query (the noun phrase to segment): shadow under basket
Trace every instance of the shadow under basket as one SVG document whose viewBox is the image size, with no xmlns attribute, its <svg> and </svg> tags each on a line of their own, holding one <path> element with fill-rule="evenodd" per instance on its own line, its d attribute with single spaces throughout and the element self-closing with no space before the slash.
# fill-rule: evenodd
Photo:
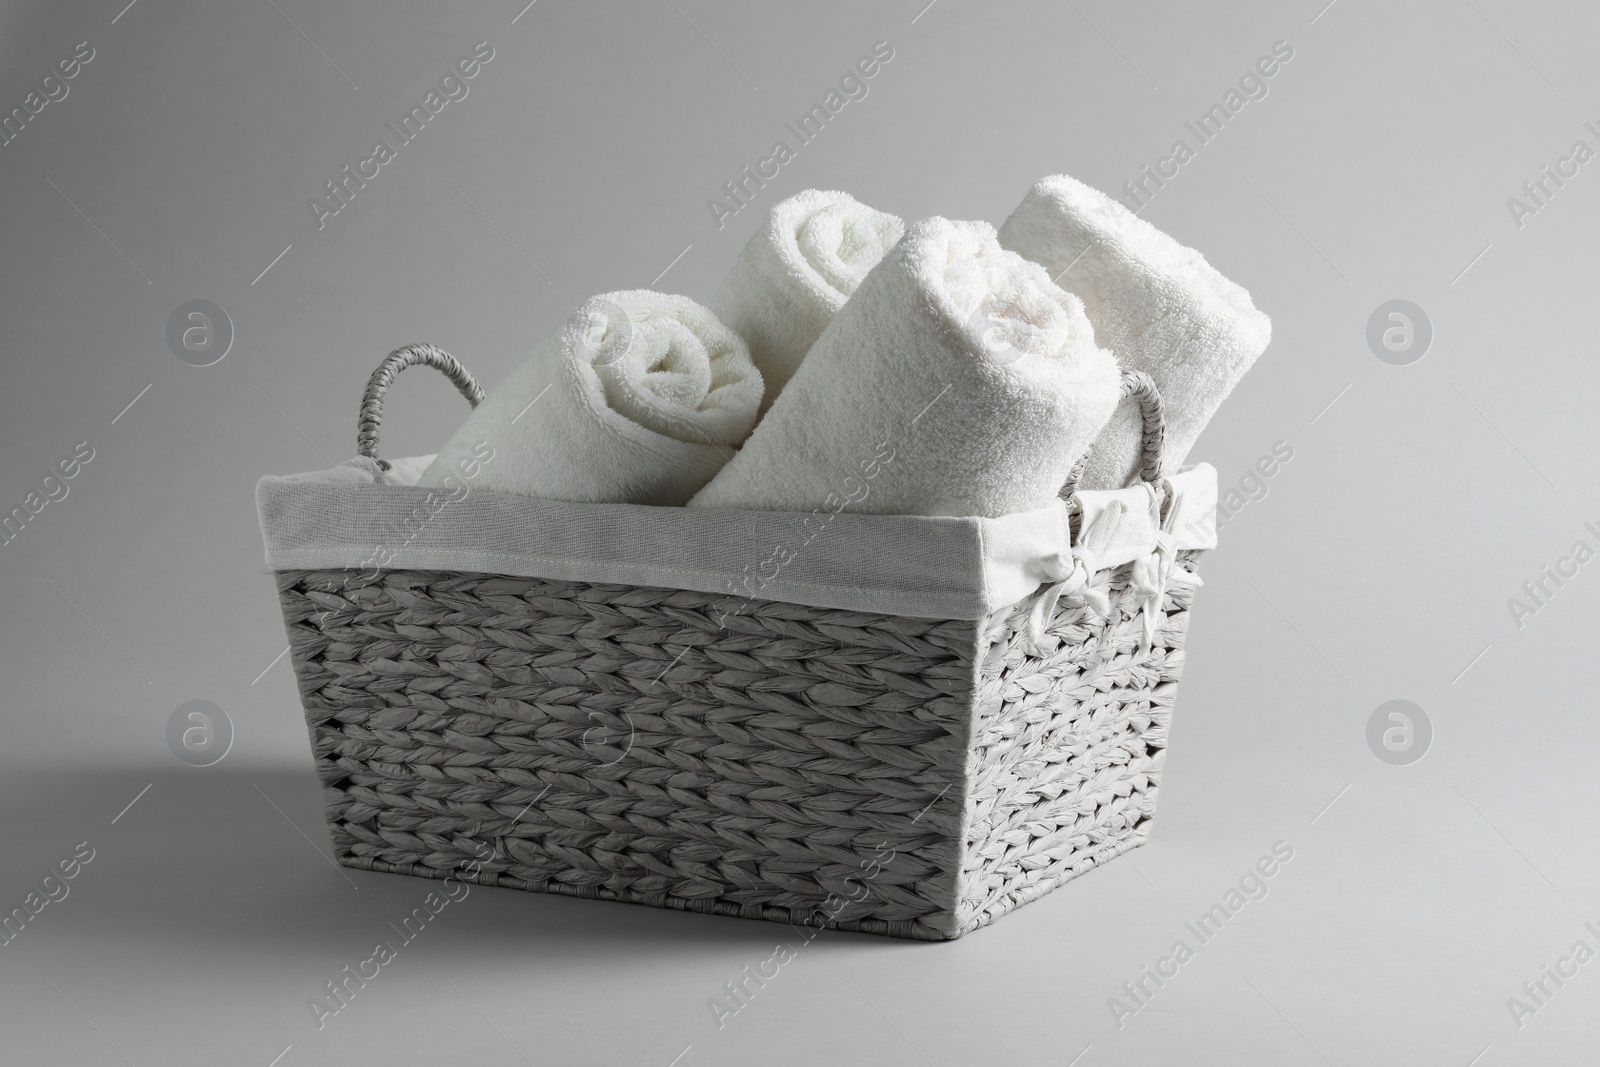
<svg viewBox="0 0 1600 1067">
<path fill-rule="evenodd" d="M 475 404 L 483 392 L 452 356 L 426 345 L 394 352 L 372 377 L 362 411 L 359 460 L 322 475 L 264 479 L 258 498 L 337 859 L 350 867 L 925 940 L 956 939 L 1145 840 L 1150 830 L 1188 621 L 1199 542 L 1184 543 L 1184 491 L 1157 475 L 1132 490 L 1071 496 L 1077 509 L 1130 492 L 1139 507 L 1105 506 L 1088 531 L 1070 532 L 1065 504 L 999 520 L 840 515 L 825 542 L 793 562 L 794 575 L 857 593 L 888 572 L 929 588 L 966 566 L 964 590 L 995 592 L 994 574 L 973 571 L 989 543 L 1013 554 L 1025 543 L 1046 570 L 1074 560 L 1075 594 L 1013 566 L 1011 594 L 967 608 L 852 611 L 795 596 L 755 600 L 717 584 L 668 589 L 617 574 L 699 574 L 796 517 L 738 512 L 750 538 L 717 544 L 728 524 L 706 510 L 570 504 L 477 494 L 409 529 L 406 562 L 357 569 L 360 547 L 433 493 L 386 481 L 391 466 L 375 457 L 382 394 L 397 372 L 418 362 L 442 369 Z M 1145 515 L 1163 496 L 1178 533 L 1145 531 L 1163 553 L 1157 588 L 1138 561 L 1100 567 L 1120 521 Z M 1160 472 L 1161 403 L 1149 378 L 1130 372 L 1123 387 L 1144 414 L 1143 471 Z M 578 559 L 587 570 L 546 577 L 495 562 L 444 569 L 473 538 L 501 553 L 479 559 Z M 614 560 L 624 552 L 697 554 L 700 564 L 627 570 Z M 1201 515 L 1214 503 L 1214 471 L 1197 469 Z"/>
<path fill-rule="evenodd" d="M 957 938 L 1145 840 L 1151 826 L 1193 585 L 1169 583 L 1155 640 L 1141 652 L 1140 602 L 1123 567 L 1099 575 L 1112 604 L 1109 621 L 1063 605 L 1039 643 L 1026 636 L 1033 597 L 980 621 L 913 619 L 674 590 L 437 571 L 386 571 L 359 585 L 343 570 L 278 572 L 277 581 L 337 859 L 352 867 L 922 939 Z M 1176 564 L 1192 572 L 1195 554 L 1184 553 Z"/>
</svg>

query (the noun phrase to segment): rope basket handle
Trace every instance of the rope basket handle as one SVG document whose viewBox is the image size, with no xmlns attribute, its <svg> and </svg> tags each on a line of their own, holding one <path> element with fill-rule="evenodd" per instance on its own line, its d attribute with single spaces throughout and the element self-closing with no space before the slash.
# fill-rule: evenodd
<svg viewBox="0 0 1600 1067">
<path fill-rule="evenodd" d="M 373 459 L 383 471 L 391 470 L 389 462 L 378 457 L 377 451 L 383 401 L 389 389 L 401 371 L 408 367 L 420 364 L 434 367 L 449 379 L 475 409 L 486 395 L 469 371 L 452 355 L 431 344 L 419 343 L 397 349 L 390 353 L 370 376 L 363 395 L 358 421 L 358 455 Z"/>
<path fill-rule="evenodd" d="M 1157 385 L 1147 373 L 1126 369 L 1121 376 L 1121 399 L 1134 398 L 1139 405 L 1142 429 L 1139 465 L 1134 480 L 1142 480 L 1154 486 L 1158 483 L 1162 473 L 1162 454 L 1164 449 L 1165 423 L 1163 403 Z M 1089 458 L 1087 453 L 1076 462 L 1059 496 L 1065 499 L 1075 492 Z"/>
</svg>

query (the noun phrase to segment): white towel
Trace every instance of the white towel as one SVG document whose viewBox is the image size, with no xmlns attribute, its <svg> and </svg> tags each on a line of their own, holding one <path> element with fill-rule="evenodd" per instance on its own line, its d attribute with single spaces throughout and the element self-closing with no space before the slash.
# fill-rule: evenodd
<svg viewBox="0 0 1600 1067">
<path fill-rule="evenodd" d="M 744 338 L 767 386 L 762 412 L 768 409 L 799 366 L 809 349 L 864 277 L 902 236 L 905 224 L 898 217 L 866 207 L 844 192 L 806 190 L 776 204 L 762 228 L 749 240 L 711 305 L 718 317 Z"/>
<path fill-rule="evenodd" d="M 755 423 L 763 386 L 743 341 L 707 309 L 687 298 L 640 290 L 609 293 L 587 301 L 511 375 L 485 398 L 427 468 L 418 484 L 438 488 L 461 463 L 479 469 L 472 484 L 488 491 L 575 502 L 682 505 L 733 455 Z"/>
<path fill-rule="evenodd" d="M 1053 286 L 1043 268 L 999 247 L 992 225 L 933 218 L 917 223 L 865 279 L 813 347 L 792 380 L 734 460 L 691 501 L 691 506 L 777 510 L 995 517 L 1051 504 L 1073 465 L 1106 423 L 1118 401 L 1121 375 L 1112 355 L 1097 348 L 1079 299 Z"/>
<path fill-rule="evenodd" d="M 1211 268 L 1201 254 L 1180 244 L 1108 196 L 1063 174 L 1040 179 L 999 231 L 1000 244 L 1043 266 L 1057 284 L 1081 297 L 1098 343 L 1110 349 L 1123 368 L 1149 373 L 1163 397 L 1166 420 L 1164 469 L 1176 471 L 1214 412 L 1270 342 L 1271 320 L 1255 308 L 1247 291 Z M 1140 428 L 1137 405 L 1131 402 L 1120 408 L 1092 450 L 1080 486 L 1090 490 L 1120 488 L 1134 476 L 1139 454 Z"/>
</svg>

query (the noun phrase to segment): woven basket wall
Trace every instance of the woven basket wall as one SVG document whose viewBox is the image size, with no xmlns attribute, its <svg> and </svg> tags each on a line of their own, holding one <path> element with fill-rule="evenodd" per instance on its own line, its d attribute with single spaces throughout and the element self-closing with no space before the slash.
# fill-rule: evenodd
<svg viewBox="0 0 1600 1067">
<path fill-rule="evenodd" d="M 1138 609 L 1125 566 L 1096 578 L 1112 597 L 1112 622 L 1064 604 L 1038 646 L 1025 636 L 1032 599 L 981 621 L 928 621 L 671 590 L 433 571 L 389 571 L 364 584 L 345 571 L 279 571 L 278 587 L 338 860 L 351 867 L 441 878 L 453 874 L 487 884 L 923 939 L 957 938 L 1144 840 L 1149 831 L 1187 623 L 1191 585 L 1171 582 L 1153 646 L 1141 652 Z M 1176 564 L 1193 571 L 1192 552 Z"/>
</svg>

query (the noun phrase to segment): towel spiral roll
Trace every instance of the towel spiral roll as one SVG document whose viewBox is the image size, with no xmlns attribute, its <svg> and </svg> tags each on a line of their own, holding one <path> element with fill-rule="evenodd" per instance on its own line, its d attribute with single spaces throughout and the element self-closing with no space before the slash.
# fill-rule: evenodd
<svg viewBox="0 0 1600 1067">
<path fill-rule="evenodd" d="M 460 460 L 480 456 L 486 443 L 494 452 L 475 483 L 487 490 L 555 500 L 682 505 L 717 472 L 754 426 L 764 387 L 743 340 L 706 308 L 685 297 L 638 290 L 606 293 L 581 304 L 520 368 L 486 396 L 423 474 L 420 485 L 437 487 Z"/>
<path fill-rule="evenodd" d="M 720 319 L 745 339 L 766 383 L 765 413 L 797 370 L 810 348 L 867 274 L 900 239 L 905 227 L 898 217 L 870 208 L 842 191 L 805 190 L 776 204 L 760 230 L 749 240 L 711 305 Z"/>
<path fill-rule="evenodd" d="M 690 502 L 692 506 L 812 512 L 845 510 L 885 514 L 998 516 L 1048 505 L 1115 408 L 1120 394 L 1120 371 L 1110 354 L 1098 348 L 1080 300 L 1054 286 L 1043 268 L 1001 248 L 989 224 L 932 218 L 913 225 L 841 309 L 735 459 Z"/>
</svg>

